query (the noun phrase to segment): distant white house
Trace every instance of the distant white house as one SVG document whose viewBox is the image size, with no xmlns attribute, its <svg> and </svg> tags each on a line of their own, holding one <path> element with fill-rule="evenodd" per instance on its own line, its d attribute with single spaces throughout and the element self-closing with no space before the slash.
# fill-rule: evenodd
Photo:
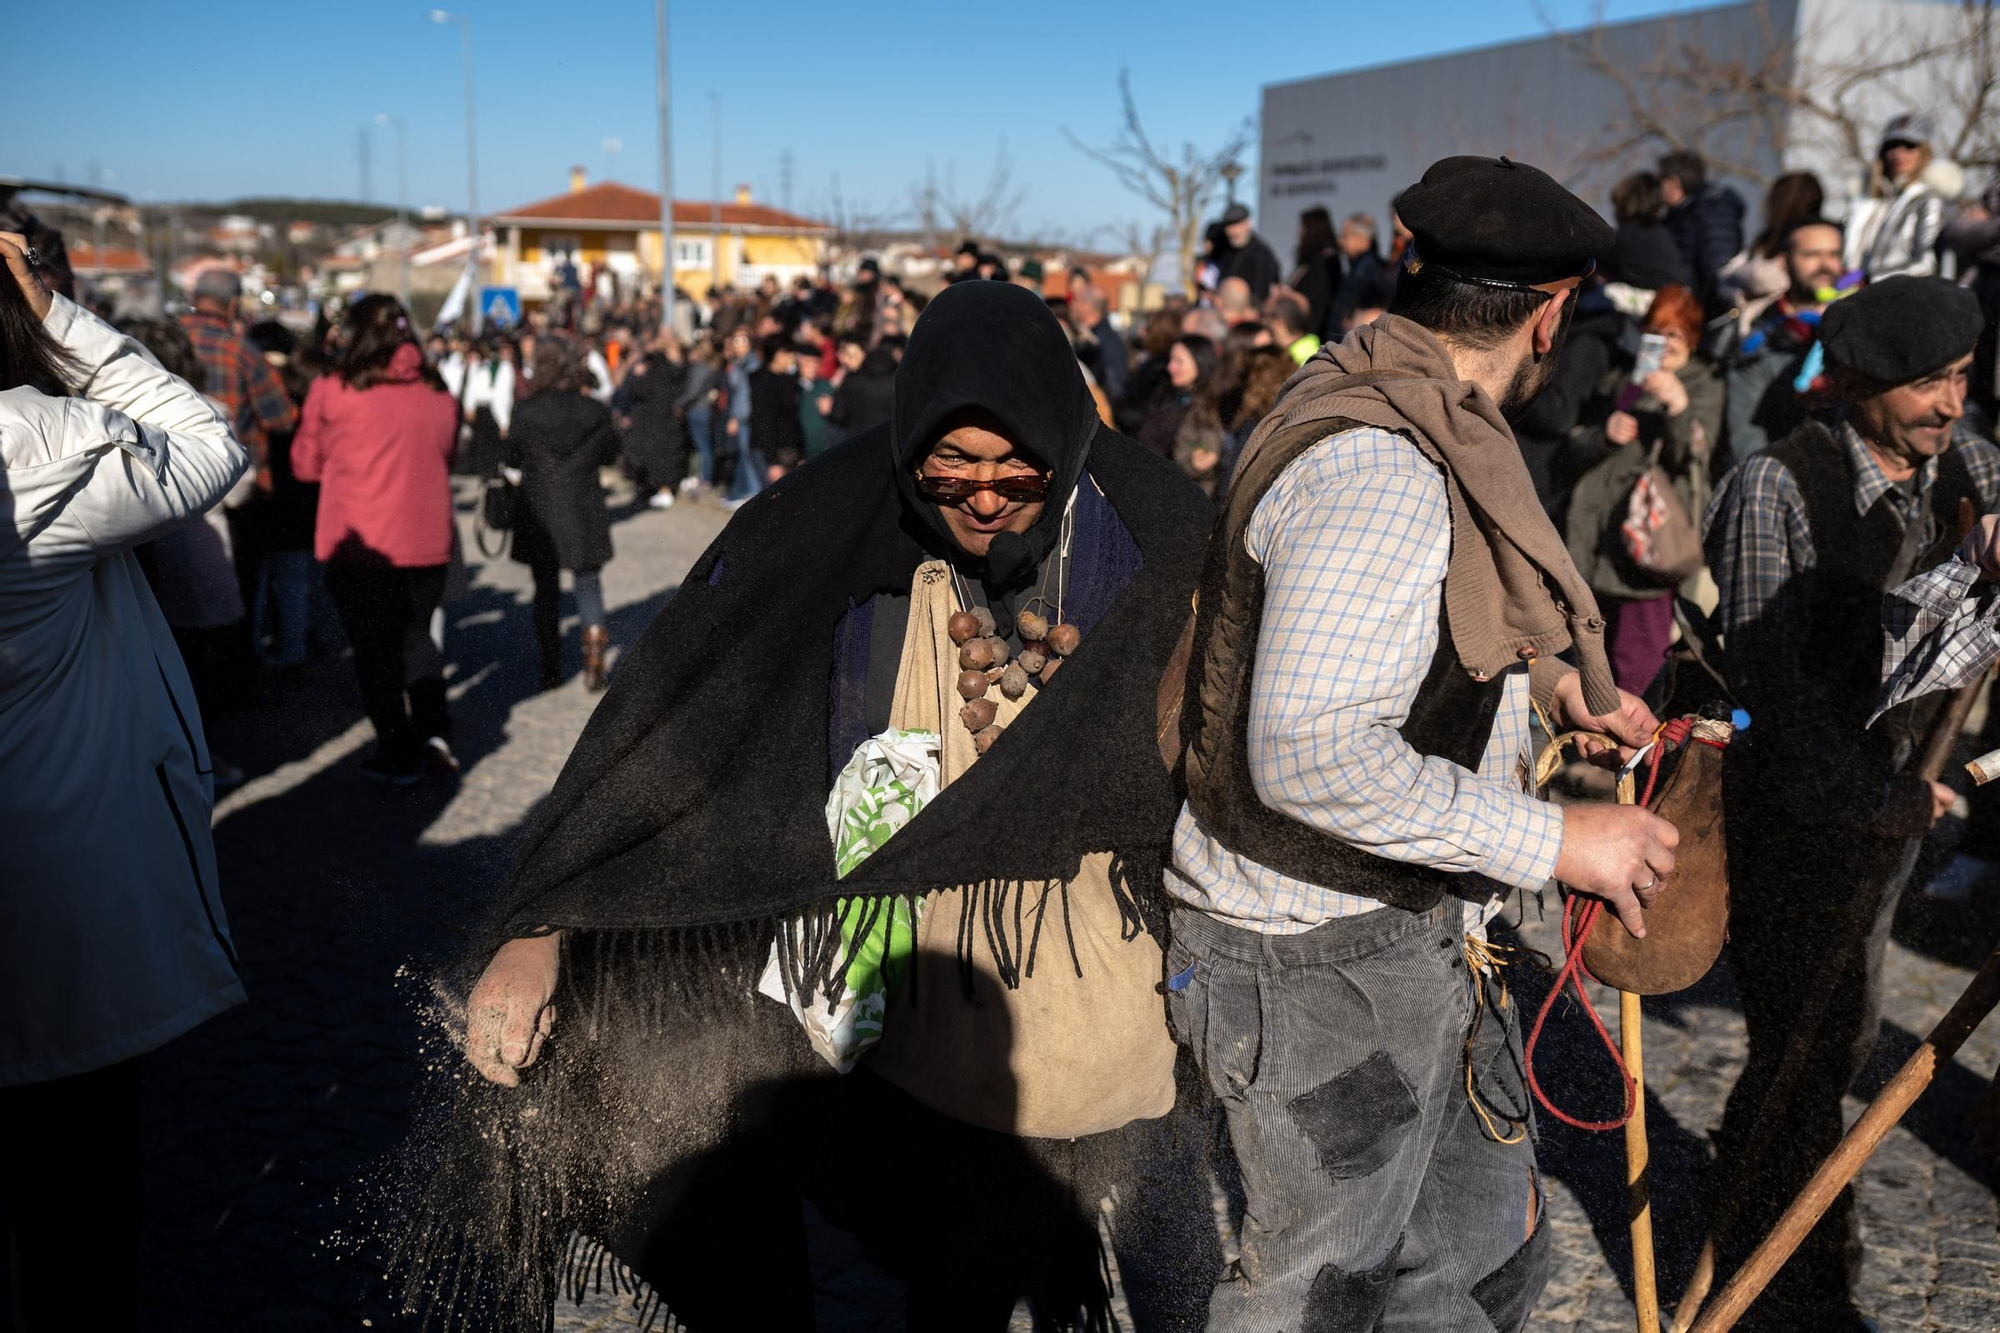
<svg viewBox="0 0 2000 1333">
<path fill-rule="evenodd" d="M 406 249 L 413 251 L 429 247 L 450 236 L 455 229 L 441 226 L 426 226 L 416 222 L 403 222 L 391 217 L 383 221 L 354 228 L 334 246 L 331 255 L 339 259 L 371 262 L 380 258 L 400 255 Z M 456 229 L 462 231 L 462 224 Z"/>
</svg>

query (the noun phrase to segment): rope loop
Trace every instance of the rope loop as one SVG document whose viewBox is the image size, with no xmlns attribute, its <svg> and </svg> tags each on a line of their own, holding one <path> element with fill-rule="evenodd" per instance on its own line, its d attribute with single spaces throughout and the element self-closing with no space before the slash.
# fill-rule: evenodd
<svg viewBox="0 0 2000 1333">
<path fill-rule="evenodd" d="M 1537 1102 L 1559 1122 L 1581 1130 L 1604 1131 L 1622 1128 L 1637 1110 L 1637 1085 L 1584 987 L 1584 980 L 1598 982 L 1583 963 L 1583 945 L 1603 914 L 1604 902 L 1593 897 L 1580 905 L 1576 893 L 1565 894 L 1561 927 L 1564 962 L 1554 985 L 1540 1007 L 1523 1050 L 1527 1082 Z M 1535 1052 L 1546 1022 L 1566 987 L 1572 990 L 1619 1075 L 1623 1086 L 1623 1110 L 1615 1119 L 1587 1121 L 1558 1107 L 1542 1087 L 1535 1068 Z M 1644 787 L 1635 804 L 1648 808 L 1653 800 L 1666 753 L 1684 746 L 1694 734 L 1693 718 L 1678 718 L 1660 725 L 1642 762 L 1646 771 Z M 1535 774 L 1538 794 L 1561 765 L 1563 747 L 1581 739 L 1593 739 L 1614 750 L 1620 742 L 1605 734 L 1586 731 L 1555 733 L 1543 716 L 1543 726 L 1551 738 L 1538 757 Z"/>
<path fill-rule="evenodd" d="M 1583 963 L 1582 944 L 1602 913 L 1603 902 L 1593 899 L 1583 905 L 1579 920 L 1575 915 L 1578 899 L 1573 895 L 1565 898 L 1562 927 L 1565 962 L 1554 986 L 1541 1005 L 1524 1048 L 1524 1063 L 1528 1084 L 1537 1102 L 1557 1120 L 1574 1128 L 1590 1131 L 1605 1131 L 1624 1127 L 1636 1110 L 1636 1083 L 1583 986 L 1583 978 L 1596 982 Z M 1572 987 L 1600 1042 L 1607 1051 L 1624 1085 L 1623 1111 L 1617 1118 L 1603 1121 L 1588 1121 L 1564 1111 L 1548 1096 L 1537 1077 L 1534 1054 L 1545 1024 L 1566 985 Z"/>
</svg>

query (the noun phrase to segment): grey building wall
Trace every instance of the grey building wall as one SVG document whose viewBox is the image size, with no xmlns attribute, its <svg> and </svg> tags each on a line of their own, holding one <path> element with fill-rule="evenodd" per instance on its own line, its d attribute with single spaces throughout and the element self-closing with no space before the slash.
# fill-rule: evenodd
<svg viewBox="0 0 2000 1333">
<path fill-rule="evenodd" d="M 1558 35 L 1264 87 L 1259 181 L 1260 229 L 1288 256 L 1301 210 L 1318 203 L 1338 218 L 1357 211 L 1373 214 L 1386 235 L 1390 200 L 1436 159 L 1457 154 L 1506 155 L 1548 171 L 1608 214 L 1610 185 L 1626 172 L 1653 164 L 1660 150 L 1657 143 L 1634 144 L 1610 160 L 1593 160 L 1609 130 L 1627 118 L 1627 95 L 1618 80 L 1596 70 L 1574 43 L 1594 40 L 1589 34 Z M 1603 52 L 1624 69 L 1643 70 L 1670 44 L 1691 42 L 1758 60 L 1789 47 L 1801 0 L 1773 0 L 1613 25 L 1599 31 Z M 1715 136 L 1714 144 L 1751 155 L 1765 170 L 1775 170 L 1774 154 L 1755 148 L 1755 136 L 1746 125 Z M 1738 182 L 1753 209 L 1759 190 Z"/>
<path fill-rule="evenodd" d="M 1797 41 L 1803 78 L 1832 92 L 1848 70 L 1869 65 L 1896 64 L 1911 50 L 1942 46 L 1943 54 L 1914 67 L 1888 71 L 1848 89 L 1844 99 L 1863 129 L 1862 154 L 1873 155 L 1882 125 L 1899 112 L 1918 110 L 1935 121 L 1941 155 L 1957 137 L 1967 112 L 1956 92 L 1968 86 L 1972 72 L 1966 15 L 1957 4 L 1912 2 L 1908 0 L 1800 0 Z M 1787 169 L 1815 171 L 1828 189 L 1830 214 L 1842 217 L 1846 199 L 1867 187 L 1867 165 L 1823 122 L 1801 114 L 1792 118 L 1786 156 Z M 1984 180 L 1983 172 L 1971 184 L 1975 190 Z M 1991 109 L 1987 116 L 2000 118 L 2000 109 Z"/>
<path fill-rule="evenodd" d="M 1653 165 L 1665 145 L 1633 134 L 1632 97 L 1641 97 L 1662 120 L 1695 134 L 1705 155 L 1743 162 L 1766 179 L 1784 170 L 1811 170 L 1827 188 L 1829 215 L 1843 217 L 1853 195 L 1863 189 L 1881 125 L 1901 110 L 1931 113 L 1947 146 L 1966 118 L 1949 91 L 1970 73 L 1961 7 L 1952 0 L 1748 0 L 1742 3 L 1266 86 L 1263 90 L 1258 228 L 1288 256 L 1300 211 L 1317 203 L 1335 215 L 1369 212 L 1385 232 L 1390 201 L 1434 160 L 1455 154 L 1507 155 L 1545 169 L 1609 214 L 1609 188 L 1622 174 Z M 1839 104 L 1862 129 L 1857 142 L 1808 113 L 1732 115 L 1712 91 L 1649 78 L 1666 56 L 1690 47 L 1750 70 L 1769 62 L 1779 79 L 1810 88 L 1819 100 Z M 1761 184 L 1717 173 L 1748 204 L 1748 235 L 1760 225 Z M 1926 43 L 1946 49 L 1922 64 L 1884 70 Z M 1602 55 L 1621 76 L 1604 73 L 1593 56 Z M 1877 66 L 1867 80 L 1855 81 L 1854 70 Z"/>
</svg>

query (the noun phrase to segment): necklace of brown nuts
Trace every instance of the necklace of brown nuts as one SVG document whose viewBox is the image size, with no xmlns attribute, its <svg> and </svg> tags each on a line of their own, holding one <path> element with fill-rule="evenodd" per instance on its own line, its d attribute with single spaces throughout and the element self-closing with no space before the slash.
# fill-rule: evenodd
<svg viewBox="0 0 2000 1333">
<path fill-rule="evenodd" d="M 998 706 L 988 695 L 995 688 L 1009 700 L 1020 700 L 1033 685 L 1047 686 L 1065 659 L 1077 652 L 1082 631 L 1061 619 L 1074 509 L 1065 515 L 1059 554 L 1052 567 L 1057 573 L 1057 598 L 1052 604 L 1047 597 L 1048 571 L 1041 588 L 1015 616 L 1015 628 L 1024 646 L 1016 656 L 998 632 L 994 615 L 986 606 L 957 611 L 947 621 L 947 635 L 959 647 L 957 690 L 966 701 L 958 716 L 972 734 L 978 754 L 985 754 L 1005 729 L 997 723 Z M 969 590 L 959 595 L 961 605 L 970 605 Z M 1032 608 L 1039 606 L 1053 614 L 1055 622 Z M 960 585 L 954 570 L 954 592 Z"/>
</svg>

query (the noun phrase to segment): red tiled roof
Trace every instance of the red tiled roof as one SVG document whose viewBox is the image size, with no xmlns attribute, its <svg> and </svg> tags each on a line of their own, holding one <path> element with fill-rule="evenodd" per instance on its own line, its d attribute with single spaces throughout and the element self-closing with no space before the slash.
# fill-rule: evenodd
<svg viewBox="0 0 2000 1333">
<path fill-rule="evenodd" d="M 530 221 L 656 224 L 660 215 L 660 195 L 610 181 L 515 208 L 500 211 L 489 220 L 499 222 Z M 724 227 L 746 227 L 780 231 L 828 231 L 826 224 L 762 204 L 723 203 L 719 210 Z M 676 226 L 699 227 L 709 225 L 714 215 L 714 204 L 703 201 L 675 200 L 672 211 Z"/>
<path fill-rule="evenodd" d="M 93 245 L 87 242 L 72 242 L 66 247 L 71 268 L 86 270 L 139 272 L 150 271 L 152 264 L 147 256 L 135 249 L 107 246 L 101 263 Z"/>
</svg>

